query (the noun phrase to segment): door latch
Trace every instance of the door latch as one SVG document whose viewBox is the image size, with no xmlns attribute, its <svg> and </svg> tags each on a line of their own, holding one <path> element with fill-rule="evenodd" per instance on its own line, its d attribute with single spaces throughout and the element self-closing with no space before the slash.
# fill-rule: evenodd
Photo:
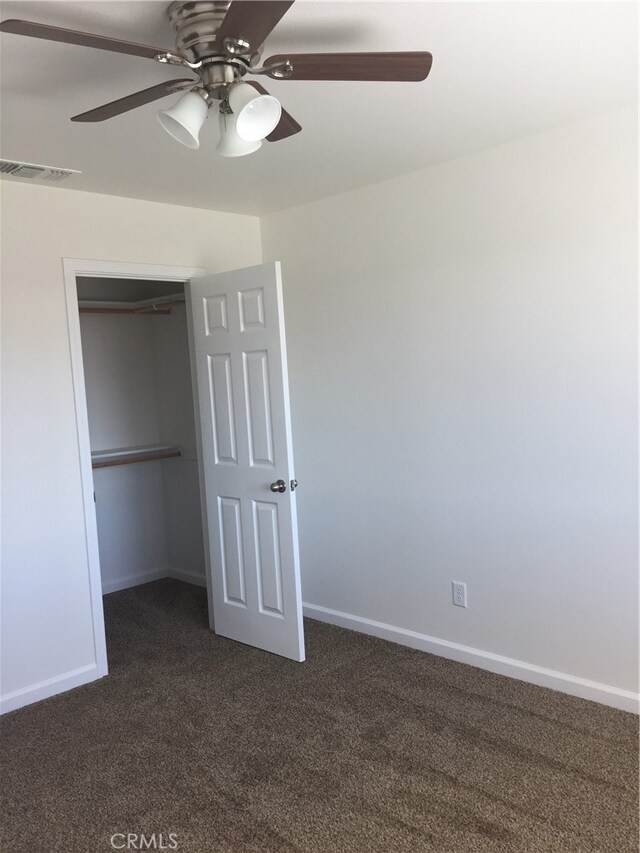
<svg viewBox="0 0 640 853">
<path fill-rule="evenodd" d="M 278 479 L 278 480 L 270 484 L 270 491 L 277 493 L 284 493 L 288 487 L 283 479 Z M 294 479 L 290 480 L 290 485 L 291 491 L 295 491 L 298 485 L 298 481 Z"/>
</svg>

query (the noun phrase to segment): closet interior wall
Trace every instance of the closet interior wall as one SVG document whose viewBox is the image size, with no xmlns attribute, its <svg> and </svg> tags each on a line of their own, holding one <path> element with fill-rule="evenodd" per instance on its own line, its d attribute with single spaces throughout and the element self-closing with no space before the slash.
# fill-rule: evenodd
<svg viewBox="0 0 640 853">
<path fill-rule="evenodd" d="M 103 594 L 169 575 L 204 585 L 204 559 L 194 413 L 185 304 L 174 305 L 168 314 L 138 314 L 80 313 L 80 321 L 89 426 L 92 454 L 113 449 L 163 445 L 179 446 L 180 457 L 95 468 L 93 472 Z M 108 290 L 100 294 L 103 300 L 117 301 L 118 296 L 109 297 Z M 83 299 L 83 287 L 79 281 L 79 299 Z"/>
</svg>

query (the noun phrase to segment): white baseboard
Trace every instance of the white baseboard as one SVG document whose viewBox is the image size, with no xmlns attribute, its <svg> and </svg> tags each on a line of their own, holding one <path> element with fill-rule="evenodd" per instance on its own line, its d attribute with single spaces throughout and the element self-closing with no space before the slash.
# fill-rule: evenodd
<svg viewBox="0 0 640 853">
<path fill-rule="evenodd" d="M 134 575 L 121 579 L 117 579 L 103 582 L 102 589 L 103 595 L 148 583 L 157 580 L 167 578 L 173 578 L 188 583 L 199 586 L 206 587 L 206 581 L 204 576 L 194 572 L 173 567 L 167 567 L 138 575 Z"/>
<path fill-rule="evenodd" d="M 593 701 L 636 714 L 640 713 L 640 694 L 524 662 L 358 616 L 312 604 L 304 603 L 304 616 L 373 636 L 496 673 Z"/>
<path fill-rule="evenodd" d="M 0 699 L 0 714 L 6 713 L 85 684 L 105 676 L 107 672 L 101 672 L 95 662 L 88 665 L 15 691 L 3 695 Z"/>
<path fill-rule="evenodd" d="M 206 580 L 204 576 L 193 572 L 172 567 L 168 568 L 168 576 L 175 579 L 180 580 L 184 582 L 203 587 L 206 587 Z"/>
<path fill-rule="evenodd" d="M 0 714 L 6 713 L 85 684 L 107 675 L 107 671 L 100 672 L 96 663 L 88 665 L 15 691 L 0 696 Z M 195 573 L 171 567 L 156 570 L 142 574 L 103 583 L 103 594 L 105 594 L 140 585 L 159 579 L 170 577 L 201 586 L 206 586 L 205 578 Z"/>
<path fill-rule="evenodd" d="M 111 580 L 102 582 L 102 593 L 103 595 L 140 585 L 170 576 L 168 568 L 163 568 L 137 575 L 132 575 L 125 578 Z"/>
</svg>

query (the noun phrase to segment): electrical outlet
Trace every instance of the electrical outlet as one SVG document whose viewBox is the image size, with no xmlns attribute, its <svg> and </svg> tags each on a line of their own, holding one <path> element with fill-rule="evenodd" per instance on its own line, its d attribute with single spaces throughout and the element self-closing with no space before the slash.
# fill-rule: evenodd
<svg viewBox="0 0 640 853">
<path fill-rule="evenodd" d="M 452 592 L 453 604 L 456 606 L 467 608 L 467 588 L 466 583 L 454 581 L 452 583 Z"/>
</svg>

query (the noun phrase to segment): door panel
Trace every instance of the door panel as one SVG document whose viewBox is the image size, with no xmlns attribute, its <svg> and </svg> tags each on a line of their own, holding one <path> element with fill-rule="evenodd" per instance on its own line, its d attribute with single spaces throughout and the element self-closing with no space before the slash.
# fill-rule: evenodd
<svg viewBox="0 0 640 853">
<path fill-rule="evenodd" d="M 274 467 L 273 435 L 268 372 L 268 355 L 266 351 L 243 353 L 244 383 L 246 401 L 247 417 L 249 461 L 251 466 Z"/>
<path fill-rule="evenodd" d="M 260 613 L 283 617 L 282 594 L 282 570 L 280 562 L 280 551 L 278 531 L 278 504 L 254 501 L 253 505 L 254 525 L 254 537 L 256 544 L 256 559 L 258 583 L 258 601 Z"/>
<path fill-rule="evenodd" d="M 289 486 L 294 476 L 290 421 L 280 264 L 265 265 L 192 280 L 188 297 L 200 426 L 201 470 L 208 538 L 208 586 L 212 625 L 217 633 L 297 660 L 304 660 L 304 646 L 295 495 Z M 284 492 L 273 492 L 269 486 L 278 479 L 288 484 Z"/>
<path fill-rule="evenodd" d="M 246 607 L 245 580 L 240 507 L 240 500 L 232 498 L 226 498 L 218 496 L 218 518 L 220 526 L 220 556 L 222 567 L 224 603 L 238 605 Z"/>
<path fill-rule="evenodd" d="M 231 361 L 229 353 L 221 355 L 207 356 L 207 360 L 209 372 L 209 392 L 212 402 L 212 414 L 214 450 L 214 456 L 216 464 L 237 464 L 236 445 L 236 433 L 233 406 L 233 394 L 231 380 Z"/>
</svg>

